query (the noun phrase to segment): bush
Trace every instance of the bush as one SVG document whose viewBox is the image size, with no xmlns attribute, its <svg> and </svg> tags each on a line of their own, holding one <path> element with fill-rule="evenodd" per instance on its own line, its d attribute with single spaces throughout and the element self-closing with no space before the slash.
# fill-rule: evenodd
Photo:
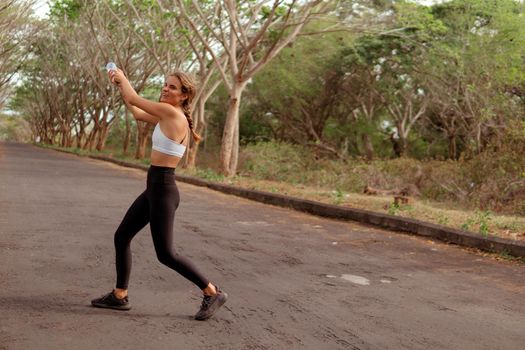
<svg viewBox="0 0 525 350">
<path fill-rule="evenodd" d="M 10 116 L 0 115 L 0 141 L 31 142 L 31 131 L 29 123 L 21 117 L 17 116 Z"/>
<path fill-rule="evenodd" d="M 409 158 L 403 158 L 365 162 L 359 159 L 350 159 L 346 161 L 325 159 L 316 159 L 312 152 L 299 146 L 280 142 L 260 142 L 244 147 L 241 152 L 239 167 L 240 174 L 262 180 L 268 180 L 307 185 L 343 192 L 361 193 L 366 185 L 383 190 L 402 189 L 408 186 L 416 187 L 420 191 L 421 198 L 444 203 L 449 207 L 460 207 L 466 209 L 478 209 L 484 211 L 502 212 L 521 215 L 525 215 L 525 161 L 516 150 L 496 153 L 487 152 L 469 160 L 453 160 L 441 161 L 435 160 L 421 161 Z"/>
<path fill-rule="evenodd" d="M 272 141 L 270 142 L 261 142 L 247 145 L 241 152 L 239 165 L 240 174 L 251 176 L 257 179 L 262 179 L 298 183 L 303 182 L 303 172 L 307 169 L 310 162 L 309 157 L 312 157 L 305 150 L 298 146 L 290 144 Z"/>
</svg>

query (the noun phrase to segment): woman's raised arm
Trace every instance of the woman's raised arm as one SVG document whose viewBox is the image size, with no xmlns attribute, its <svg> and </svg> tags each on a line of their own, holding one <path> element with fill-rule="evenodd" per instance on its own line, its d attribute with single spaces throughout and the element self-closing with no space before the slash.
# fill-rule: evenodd
<svg viewBox="0 0 525 350">
<path fill-rule="evenodd" d="M 108 72 L 112 83 L 118 86 L 123 98 L 128 105 L 138 108 L 138 112 L 135 108 L 131 110 L 136 119 L 143 120 L 153 123 L 157 123 L 159 119 L 174 117 L 176 116 L 176 111 L 174 107 L 167 103 L 153 102 L 138 95 L 129 82 L 129 81 L 125 76 L 122 70 L 118 69 Z M 135 113 L 136 111 L 138 114 L 138 118 Z M 158 119 L 156 121 L 152 118 Z"/>
<path fill-rule="evenodd" d="M 132 105 L 128 102 L 124 100 L 128 109 L 130 110 L 136 120 L 144 121 L 152 124 L 156 124 L 159 122 L 160 118 L 158 118 L 144 111 L 137 107 Z"/>
</svg>

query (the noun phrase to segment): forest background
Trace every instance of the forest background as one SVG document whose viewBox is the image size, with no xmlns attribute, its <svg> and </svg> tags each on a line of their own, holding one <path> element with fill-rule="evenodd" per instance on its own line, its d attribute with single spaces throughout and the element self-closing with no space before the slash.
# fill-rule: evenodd
<svg viewBox="0 0 525 350">
<path fill-rule="evenodd" d="M 33 1 L 3 0 L 0 9 L 0 140 L 32 142 L 85 154 L 103 154 L 147 164 L 152 126 L 135 121 L 106 77 L 105 62 L 115 61 L 126 73 L 136 90 L 145 97 L 157 99 L 166 73 L 179 69 L 193 73 L 200 90 L 194 102 L 193 120 L 204 141 L 191 145 L 180 172 L 206 179 L 344 205 L 411 217 L 489 235 L 494 234 L 513 239 L 525 239 L 525 30 L 525 3 L 515 0 L 454 0 L 428 5 L 415 1 L 374 0 L 318 1 L 278 0 L 267 1 L 245 0 L 204 1 L 178 0 L 49 0 L 47 17 L 35 17 Z M 392 194 L 411 197 L 409 203 L 392 202 Z"/>
</svg>

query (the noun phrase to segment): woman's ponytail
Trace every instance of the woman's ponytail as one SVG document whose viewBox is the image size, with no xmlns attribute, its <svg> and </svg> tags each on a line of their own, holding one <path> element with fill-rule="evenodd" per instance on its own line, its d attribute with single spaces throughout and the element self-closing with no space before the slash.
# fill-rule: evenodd
<svg viewBox="0 0 525 350">
<path fill-rule="evenodd" d="M 198 144 L 202 139 L 202 137 L 196 133 L 194 129 L 193 120 L 191 116 L 191 105 L 192 101 L 195 96 L 196 92 L 196 86 L 194 82 L 190 76 L 183 72 L 177 71 L 178 72 L 171 73 L 170 76 L 174 76 L 178 78 L 181 84 L 181 90 L 188 98 L 183 102 L 182 107 L 184 113 L 187 119 L 192 136 L 194 141 Z"/>
<path fill-rule="evenodd" d="M 193 124 L 193 120 L 191 116 L 191 109 L 189 103 L 188 104 L 186 99 L 183 104 L 182 108 L 188 122 L 190 130 L 192 134 L 193 139 L 195 143 L 199 143 L 202 139 L 202 137 L 195 132 Z"/>
</svg>

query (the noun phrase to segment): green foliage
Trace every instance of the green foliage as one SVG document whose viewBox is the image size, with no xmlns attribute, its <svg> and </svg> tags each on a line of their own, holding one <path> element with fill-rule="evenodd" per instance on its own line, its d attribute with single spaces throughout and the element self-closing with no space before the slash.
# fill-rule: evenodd
<svg viewBox="0 0 525 350">
<path fill-rule="evenodd" d="M 29 123 L 20 116 L 8 116 L 0 114 L 0 141 L 6 141 L 27 142 L 31 141 L 31 132 L 30 128 Z"/>
<path fill-rule="evenodd" d="M 461 229 L 465 231 L 471 231 L 471 228 L 472 226 L 475 222 L 473 218 L 468 218 L 460 227 Z"/>
<path fill-rule="evenodd" d="M 294 146 L 290 144 L 275 142 L 261 142 L 248 145 L 243 151 L 241 159 L 241 170 L 243 174 L 249 174 L 257 179 L 278 180 L 287 179 L 288 182 L 301 183 L 301 171 L 306 167 L 304 161 L 307 157 L 306 151 L 300 147 Z"/>
<path fill-rule="evenodd" d="M 409 185 L 416 186 L 420 193 L 419 198 L 446 203 L 451 207 L 478 208 L 479 212 L 470 220 L 464 223 L 464 228 L 471 230 L 476 229 L 483 233 L 487 233 L 489 223 L 492 217 L 489 213 L 493 211 L 521 214 L 524 209 L 525 193 L 522 189 L 525 160 L 516 161 L 521 153 L 508 152 L 508 156 L 514 160 L 503 161 L 501 165 L 508 163 L 508 172 L 497 171 L 498 157 L 495 155 L 483 155 L 472 160 L 444 161 L 431 160 L 419 161 L 407 157 L 389 160 L 377 160 L 369 162 L 354 159 L 344 163 L 336 160 L 319 159 L 311 152 L 300 146 L 272 141 L 252 143 L 242 149 L 240 159 L 240 174 L 263 180 L 279 181 L 334 189 L 333 196 L 334 202 L 340 202 L 347 192 L 361 193 L 365 186 L 388 190 L 405 188 Z M 390 211 L 402 210 L 410 214 L 411 207 L 394 208 Z M 438 219 L 441 224 L 445 224 L 450 220 L 444 215 Z M 515 186 L 508 185 L 515 182 Z"/>
<path fill-rule="evenodd" d="M 388 208 L 388 214 L 393 215 L 397 215 L 399 213 L 400 209 L 400 205 L 394 202 L 390 204 Z"/>
<path fill-rule="evenodd" d="M 516 262 L 524 264 L 525 262 L 525 258 L 521 257 L 518 257 L 511 255 L 509 251 L 505 250 L 499 253 L 498 252 L 499 257 L 505 260 Z"/>
<path fill-rule="evenodd" d="M 485 211 L 487 212 L 478 212 L 478 216 L 477 220 L 479 225 L 479 231 L 482 235 L 487 236 L 489 232 L 488 223 L 490 219 L 490 215 L 491 215 L 489 211 Z"/>
<path fill-rule="evenodd" d="M 66 19 L 73 21 L 77 20 L 81 14 L 83 7 L 83 1 L 79 0 L 57 0 L 49 2 L 49 6 L 50 10 L 49 11 L 50 18 L 56 19 L 60 21 Z"/>
<path fill-rule="evenodd" d="M 477 226 L 478 228 L 478 232 L 484 236 L 488 236 L 489 232 L 489 221 L 492 219 L 491 216 L 492 215 L 490 211 L 482 211 L 476 210 L 474 216 L 467 219 L 460 227 L 462 230 L 471 231 Z"/>
<path fill-rule="evenodd" d="M 240 126 L 240 136 L 241 134 L 240 144 L 245 145 L 249 143 L 256 143 L 262 141 L 269 141 L 274 137 L 272 129 L 276 124 L 276 119 L 270 114 L 260 110 L 257 105 L 250 104 L 248 100 L 241 112 Z"/>
<path fill-rule="evenodd" d="M 341 47 L 345 46 L 352 40 L 348 33 L 332 33 L 324 35 L 320 41 L 318 37 L 305 37 L 286 48 L 254 78 L 252 83 L 248 86 L 241 109 L 241 115 L 248 120 L 241 120 L 241 138 L 250 141 L 265 140 L 271 137 L 280 140 L 292 141 L 301 144 L 309 144 L 313 145 L 319 141 L 308 129 L 308 119 L 319 136 L 340 148 L 345 138 L 350 138 L 342 129 L 352 130 L 349 120 L 349 115 L 344 108 L 339 106 L 345 101 L 334 97 L 339 95 L 338 85 L 341 78 L 335 71 L 337 64 L 335 57 Z M 323 23 L 311 23 L 307 30 L 312 31 L 323 30 Z M 256 137 L 255 132 L 262 133 Z"/>
<path fill-rule="evenodd" d="M 438 216 L 437 220 L 440 225 L 447 225 L 449 222 L 449 217 L 445 216 L 447 215 L 442 214 Z"/>
<path fill-rule="evenodd" d="M 333 200 L 334 204 L 338 205 L 342 203 L 345 197 L 345 196 L 344 192 L 340 189 L 339 188 L 332 192 L 333 196 Z"/>
<path fill-rule="evenodd" d="M 224 175 L 220 174 L 220 173 L 208 168 L 198 168 L 196 171 L 196 176 L 205 180 L 216 182 L 221 182 L 225 179 Z"/>
<path fill-rule="evenodd" d="M 261 20 L 265 21 L 269 19 L 272 14 L 272 7 L 268 6 L 263 6 L 261 10 Z M 273 18 L 276 19 L 285 15 L 287 11 L 288 11 L 287 6 L 281 5 L 283 6 L 278 6 L 275 10 L 274 15 L 273 13 Z"/>
<path fill-rule="evenodd" d="M 399 204 L 395 202 L 392 202 L 388 207 L 387 212 L 388 214 L 393 215 L 398 215 L 402 212 L 407 216 L 411 217 L 413 214 L 411 213 L 415 210 L 414 209 L 411 205 L 405 204 Z"/>
<path fill-rule="evenodd" d="M 415 3 L 399 2 L 394 7 L 396 14 L 396 24 L 401 27 L 405 28 L 407 34 L 410 33 L 416 35 L 418 41 L 426 42 L 442 35 L 447 32 L 447 26 L 440 20 L 435 18 L 431 7 L 421 6 Z"/>
</svg>

